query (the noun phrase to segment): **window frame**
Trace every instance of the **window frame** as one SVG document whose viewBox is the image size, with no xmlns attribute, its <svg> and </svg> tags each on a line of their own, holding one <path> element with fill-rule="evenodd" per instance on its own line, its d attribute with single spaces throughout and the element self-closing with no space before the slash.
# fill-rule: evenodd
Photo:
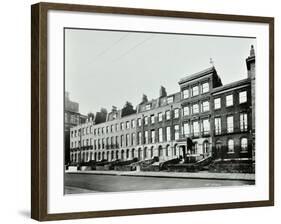
<svg viewBox="0 0 281 224">
<path fill-rule="evenodd" d="M 215 117 L 214 121 L 215 131 L 215 135 L 221 135 L 222 133 L 222 128 L 221 119 L 222 121 L 221 117 Z M 219 121 L 218 123 L 215 121 Z M 217 126 L 218 124 L 219 123 L 219 126 Z"/>
<path fill-rule="evenodd" d="M 234 154 L 235 150 L 235 144 L 233 139 L 231 137 L 229 140 L 228 138 L 227 145 L 228 153 L 230 154 Z M 230 142 L 232 142 L 231 147 L 232 145 L 232 149 L 230 149 Z"/>
<path fill-rule="evenodd" d="M 192 114 L 198 114 L 200 112 L 199 109 L 199 104 L 198 103 L 194 103 L 192 106 Z M 194 106 L 197 106 L 197 112 L 194 112 Z"/>
<path fill-rule="evenodd" d="M 193 136 L 195 137 L 199 137 L 200 135 L 200 125 L 199 120 L 195 120 L 193 121 L 192 122 L 192 128 Z M 195 125 L 193 124 L 197 124 L 196 128 L 197 127 L 198 127 L 198 131 L 196 133 L 195 130 Z"/>
<path fill-rule="evenodd" d="M 221 109 L 221 97 L 218 97 L 214 99 L 214 109 L 216 110 Z M 219 100 L 219 107 L 217 107 L 218 103 L 217 105 L 216 101 Z"/>
<path fill-rule="evenodd" d="M 233 133 L 234 131 L 234 115 L 228 115 L 226 118 L 227 129 L 227 133 Z M 230 124 L 232 123 L 232 126 L 229 126 L 229 119 L 232 118 L 232 122 Z"/>
<path fill-rule="evenodd" d="M 180 117 L 180 109 L 179 108 L 175 108 L 174 111 L 174 118 L 177 119 Z M 177 114 L 177 116 L 175 115 Z M 177 113 L 176 112 L 177 110 Z"/>
<path fill-rule="evenodd" d="M 166 110 L 165 113 L 165 118 L 166 120 L 170 120 L 171 118 L 171 111 L 170 110 Z M 168 113 L 169 116 L 167 116 Z"/>
<path fill-rule="evenodd" d="M 244 132 L 248 131 L 248 113 L 245 112 L 241 112 L 239 116 L 239 121 L 240 131 L 242 132 Z M 243 117 L 242 121 L 241 118 L 241 117 Z M 246 116 L 246 120 L 245 118 Z M 244 125 L 241 125 L 242 124 Z"/>
<path fill-rule="evenodd" d="M 203 119 L 202 122 L 202 129 L 203 135 L 209 135 L 210 133 L 210 119 L 206 118 L 207 119 Z M 205 124 L 204 121 L 207 121 L 208 122 L 208 126 L 206 127 L 203 125 Z M 205 130 L 206 129 L 208 130 Z"/>
<path fill-rule="evenodd" d="M 208 81 L 207 82 L 203 82 L 202 85 L 202 93 L 206 93 L 210 92 L 210 85 Z M 206 91 L 204 91 L 204 84 L 207 84 L 208 86 L 208 90 Z"/>
<path fill-rule="evenodd" d="M 164 113 L 160 112 L 158 114 L 158 122 L 162 122 L 163 120 L 163 114 Z M 160 118 L 161 116 L 161 120 Z"/>
<path fill-rule="evenodd" d="M 248 146 L 249 146 L 248 142 L 248 138 L 244 137 L 243 136 L 240 140 L 240 148 L 242 153 L 244 153 L 248 152 Z M 242 141 L 245 140 L 246 140 L 246 147 L 241 146 L 243 145 L 242 142 Z"/>
<path fill-rule="evenodd" d="M 226 96 L 226 107 L 230 107 L 234 105 L 234 101 L 233 94 L 229 94 L 227 95 Z M 231 95 L 231 105 L 228 105 L 229 99 L 228 101 L 228 97 L 230 97 Z"/>
<path fill-rule="evenodd" d="M 153 114 L 151 115 L 150 116 L 150 120 L 151 124 L 155 124 L 155 115 Z"/>
<path fill-rule="evenodd" d="M 189 88 L 185 88 L 187 89 L 183 89 L 182 92 L 182 99 L 188 99 L 189 97 Z M 185 94 L 186 93 L 188 94 Z"/>
<path fill-rule="evenodd" d="M 172 95 L 173 96 L 168 96 L 167 99 L 167 104 L 172 104 L 174 101 L 174 96 Z M 172 99 L 171 101 L 169 100 Z"/>
<path fill-rule="evenodd" d="M 192 89 L 191 93 L 192 91 L 192 97 L 198 96 L 199 94 L 199 85 L 198 84 L 193 86 L 192 85 L 191 91 Z M 194 88 L 198 89 L 197 90 L 197 92 L 196 90 L 197 94 L 194 94 Z"/>
<path fill-rule="evenodd" d="M 248 95 L 247 97 L 248 93 L 247 95 L 247 90 L 246 90 L 239 92 L 238 96 L 239 94 L 239 104 L 247 103 L 247 99 Z M 241 95 L 241 94 L 245 93 L 245 97 L 242 98 L 242 99 L 246 100 L 241 102 Z"/>
<path fill-rule="evenodd" d="M 202 112 L 209 112 L 210 110 L 210 101 L 208 100 L 204 100 L 202 103 Z M 205 108 L 207 107 L 203 105 L 205 104 L 203 103 L 208 103 L 207 110 Z"/>
</svg>

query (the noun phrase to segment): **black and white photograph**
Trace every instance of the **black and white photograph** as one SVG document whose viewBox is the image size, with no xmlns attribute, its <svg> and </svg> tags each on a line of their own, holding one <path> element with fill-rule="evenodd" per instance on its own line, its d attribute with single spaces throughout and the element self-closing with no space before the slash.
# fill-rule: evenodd
<svg viewBox="0 0 281 224">
<path fill-rule="evenodd" d="M 64 184 L 64 194 L 75 194 L 105 192 L 136 191 L 154 191 L 164 189 L 205 188 L 255 185 L 255 77 L 256 37 L 203 35 L 183 33 L 166 33 L 70 28 L 64 28 L 64 163 L 65 167 Z"/>
</svg>

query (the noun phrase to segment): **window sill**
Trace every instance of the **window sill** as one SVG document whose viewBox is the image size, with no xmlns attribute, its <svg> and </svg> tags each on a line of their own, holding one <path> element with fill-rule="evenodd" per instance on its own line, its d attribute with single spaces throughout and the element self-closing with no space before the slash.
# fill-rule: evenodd
<svg viewBox="0 0 281 224">
<path fill-rule="evenodd" d="M 234 152 L 227 152 L 227 154 L 234 154 Z"/>
<path fill-rule="evenodd" d="M 209 110 L 205 111 L 200 112 L 202 113 L 207 113 L 211 111 Z"/>
<path fill-rule="evenodd" d="M 193 95 L 189 97 L 191 98 L 198 97 L 200 95 L 198 94 L 197 95 Z"/>
<path fill-rule="evenodd" d="M 227 134 L 233 134 L 235 132 L 233 131 L 228 131 Z"/>
<path fill-rule="evenodd" d="M 241 151 L 241 153 L 248 153 L 248 151 Z"/>
</svg>

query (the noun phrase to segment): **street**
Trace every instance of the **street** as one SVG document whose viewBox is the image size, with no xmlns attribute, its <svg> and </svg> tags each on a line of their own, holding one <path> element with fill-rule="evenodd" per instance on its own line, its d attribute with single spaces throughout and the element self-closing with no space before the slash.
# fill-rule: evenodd
<svg viewBox="0 0 281 224">
<path fill-rule="evenodd" d="M 147 177 L 125 176 L 112 175 L 100 174 L 89 174 L 69 173 L 65 173 L 65 193 L 68 194 L 82 193 L 97 192 L 109 192 L 132 191 L 166 189 L 192 188 L 205 187 L 233 186 L 250 185 L 254 184 L 254 181 L 240 180 L 222 180 L 200 179 L 173 178 L 159 177 Z"/>
</svg>

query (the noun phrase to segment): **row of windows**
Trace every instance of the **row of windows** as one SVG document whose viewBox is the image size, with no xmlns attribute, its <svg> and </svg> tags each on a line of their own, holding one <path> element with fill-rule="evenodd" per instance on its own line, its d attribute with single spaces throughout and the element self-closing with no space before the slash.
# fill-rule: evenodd
<svg viewBox="0 0 281 224">
<path fill-rule="evenodd" d="M 187 116 L 191 114 L 197 114 L 201 111 L 202 112 L 208 112 L 210 109 L 210 105 L 209 101 L 203 101 L 201 104 L 197 103 L 195 103 L 190 106 L 184 106 L 183 109 L 183 116 Z M 199 111 L 199 105 L 201 105 L 201 109 Z"/>
<path fill-rule="evenodd" d="M 174 102 L 174 95 L 170 96 L 168 96 L 168 97 L 164 99 L 167 101 L 164 101 L 168 104 L 170 104 Z M 152 106 L 152 104 L 151 103 L 147 103 L 145 106 L 145 111 L 150 110 L 151 110 Z"/>
<path fill-rule="evenodd" d="M 192 136 L 196 137 L 201 135 L 208 135 L 210 132 L 210 123 L 209 119 L 204 119 L 200 122 L 196 120 L 189 123 L 184 123 L 182 127 L 182 133 L 185 137 L 188 136 Z M 98 145 L 97 149 L 102 148 L 108 145 L 119 145 L 119 141 L 118 136 L 105 138 L 101 140 L 95 140 L 93 145 Z M 135 133 L 130 134 L 121 135 L 120 138 L 121 138 L 120 145 L 121 147 L 125 146 L 123 145 L 124 141 L 126 147 L 130 144 L 135 146 Z M 240 131 L 248 131 L 248 117 L 247 113 L 240 113 L 239 121 Z M 226 124 L 227 128 L 226 129 L 227 133 L 234 133 L 234 115 L 230 115 L 226 117 Z M 144 131 L 144 137 L 143 144 L 151 143 L 155 143 L 155 130 L 150 130 L 150 140 L 148 137 L 148 131 Z M 219 136 L 222 132 L 221 117 L 215 117 L 215 134 Z M 179 129 L 179 125 L 174 125 L 174 140 L 178 140 L 180 132 Z M 170 127 L 166 127 L 166 136 L 165 140 L 170 142 L 171 138 L 171 131 Z M 163 141 L 163 128 L 158 128 L 158 141 L 161 142 Z M 81 146 L 85 146 L 92 145 L 92 139 L 84 139 Z M 72 148 L 80 147 L 80 141 L 75 141 L 75 143 L 72 142 Z M 138 136 L 137 143 L 141 145 L 142 132 L 138 132 Z M 130 140 L 130 136 L 131 134 L 131 143 Z"/>
<path fill-rule="evenodd" d="M 240 131 L 247 131 L 248 129 L 248 117 L 247 113 L 240 113 L 239 120 Z M 234 116 L 232 115 L 230 115 L 226 117 L 226 123 L 227 129 L 226 127 L 227 133 L 233 133 L 234 131 Z M 222 133 L 221 120 L 223 118 L 219 117 L 216 117 L 215 120 L 215 133 L 216 135 L 220 135 Z"/>
<path fill-rule="evenodd" d="M 94 149 L 119 148 L 119 142 L 121 147 L 126 146 L 133 145 L 137 144 L 135 142 L 136 136 L 135 138 L 135 133 L 133 133 L 131 134 L 121 135 L 119 139 L 119 136 L 114 136 L 101 139 L 94 140 L 94 142 L 92 138 L 82 140 L 82 143 L 79 139 L 79 141 L 74 141 L 71 143 L 71 147 L 74 148 L 76 148 L 82 146 L 89 146 L 93 145 L 94 147 Z"/>
<path fill-rule="evenodd" d="M 182 133 L 185 137 L 188 136 L 192 136 L 196 137 L 201 135 L 206 135 L 210 134 L 210 123 L 209 119 L 204 119 L 200 122 L 196 120 L 189 123 L 184 123 L 182 129 Z M 109 145 L 115 145 L 115 146 L 119 145 L 119 141 L 118 136 L 114 137 L 112 137 L 100 140 L 95 140 L 93 145 L 97 145 L 97 148 L 104 148 Z M 130 140 L 130 134 L 122 135 L 120 136 L 121 140 L 120 145 L 121 147 L 130 145 L 135 145 L 135 133 L 131 133 L 131 143 Z M 240 131 L 248 131 L 248 118 L 247 113 L 240 113 Z M 234 132 L 234 118 L 233 114 L 226 117 L 227 133 L 231 133 Z M 150 130 L 150 140 L 148 136 L 148 131 L 145 131 L 144 134 L 143 144 L 151 143 L 155 143 L 155 130 Z M 218 135 L 222 133 L 221 121 L 221 117 L 215 117 L 215 134 Z M 180 136 L 179 125 L 174 125 L 174 140 L 178 140 Z M 170 142 L 171 138 L 171 127 L 166 127 L 166 131 L 165 140 Z M 163 143 L 163 128 L 158 128 L 158 141 Z M 86 139 L 82 141 L 82 146 L 92 145 L 92 140 Z M 141 144 L 142 132 L 138 132 L 137 144 Z M 72 141 L 72 148 L 80 147 L 80 141 L 73 143 Z"/>
<path fill-rule="evenodd" d="M 196 85 L 190 88 L 191 89 L 187 88 L 182 90 L 182 98 L 185 99 L 189 98 L 189 96 L 195 96 L 199 95 L 200 92 L 203 93 L 205 93 L 209 92 L 209 83 L 207 82 L 200 85 Z M 244 91 L 239 93 L 239 104 L 247 102 L 247 91 Z M 234 95 L 230 94 L 226 96 L 226 106 L 233 106 L 233 96 Z M 215 109 L 217 109 L 221 108 L 221 100 L 220 98 L 216 98 L 214 103 L 215 105 Z M 174 102 L 174 96 L 168 96 L 166 102 L 167 100 L 167 104 L 170 104 Z M 149 110 L 151 109 L 151 105 L 150 103 L 145 105 L 145 110 Z M 201 91 L 200 91 L 199 90 L 201 86 Z"/>
<path fill-rule="evenodd" d="M 248 139 L 246 137 L 242 137 L 244 138 L 241 138 L 239 144 L 242 153 L 243 152 L 247 152 L 248 150 Z M 228 153 L 234 153 L 234 140 L 232 139 L 228 139 L 227 144 Z M 205 141 L 203 144 L 203 153 L 207 153 L 209 149 L 209 145 L 208 141 Z M 218 140 L 216 143 L 216 146 L 215 146 L 218 153 L 222 152 L 221 151 L 222 146 L 222 142 Z M 197 143 L 194 144 L 195 154 L 197 150 Z M 158 155 L 161 156 L 162 153 Z"/>
<path fill-rule="evenodd" d="M 248 139 L 245 137 L 244 137 L 240 139 L 240 148 L 242 152 L 247 152 L 248 150 Z M 232 139 L 228 139 L 227 144 L 228 153 L 234 153 L 234 140 Z M 218 152 L 219 153 L 220 153 L 222 145 L 221 141 L 217 141 L 216 144 L 216 148 Z"/>
<path fill-rule="evenodd" d="M 209 89 L 209 84 L 210 83 L 206 82 L 200 85 L 195 85 L 190 88 L 186 88 L 182 90 L 182 98 L 185 99 L 189 98 L 190 96 L 193 97 L 199 95 L 200 93 L 204 93 L 202 94 L 209 92 L 210 88 Z"/>
<path fill-rule="evenodd" d="M 135 128 L 135 120 L 131 120 L 131 121 L 122 122 L 118 124 L 113 125 L 95 129 L 93 130 L 93 126 L 82 128 L 82 135 L 88 134 L 94 132 L 94 135 L 96 135 L 113 132 L 115 131 L 128 129 L 133 128 Z M 191 114 L 197 114 L 201 111 L 202 112 L 208 112 L 210 109 L 210 105 L 209 101 L 203 101 L 200 105 L 201 105 L 201 109 L 199 110 L 199 103 L 195 103 L 190 106 L 184 106 L 183 109 L 183 116 L 187 116 Z M 247 91 L 243 91 L 239 93 L 239 103 L 241 104 L 247 102 Z M 233 106 L 233 94 L 231 94 L 226 96 L 226 107 Z M 220 109 L 221 107 L 221 98 L 215 98 L 214 101 L 214 109 Z M 174 112 L 173 116 L 175 119 L 179 118 L 180 111 L 179 108 L 177 108 L 173 110 Z M 80 129 L 78 130 L 71 131 L 71 136 L 74 137 L 80 136 Z M 171 118 L 171 112 L 172 111 L 168 110 L 165 113 L 165 120 L 170 120 Z M 154 114 L 150 115 L 150 124 L 154 124 L 156 119 Z M 161 112 L 159 113 L 158 114 L 158 122 L 162 122 L 163 120 L 163 113 Z M 144 125 L 148 125 L 148 121 L 149 117 L 145 115 L 144 120 Z M 137 122 L 139 127 L 142 126 L 142 119 L 138 118 Z"/>
<path fill-rule="evenodd" d="M 205 134 L 209 134 L 210 130 L 210 124 L 209 119 L 204 119 L 201 126 L 199 121 L 193 121 L 191 125 L 188 123 L 183 124 L 182 131 L 182 135 L 189 136 L 192 132 L 193 136 L 199 136 L 201 130 Z M 94 140 L 94 147 L 96 146 L 97 149 L 103 149 L 108 147 L 106 146 L 115 147 L 119 147 L 119 136 L 113 136 L 106 138 L 102 139 Z M 141 144 L 156 143 L 156 134 L 154 129 L 152 130 L 144 132 L 144 137 L 142 140 L 142 132 L 138 132 L 137 137 L 137 144 Z M 165 136 L 165 141 L 172 141 L 171 131 L 171 127 L 167 127 L 165 128 L 159 128 L 157 132 L 158 136 L 158 142 L 163 142 Z M 135 145 L 135 133 L 130 134 L 122 135 L 120 137 L 120 146 L 122 147 L 124 146 Z M 174 133 L 173 140 L 178 140 L 180 137 L 180 129 L 179 125 L 174 125 Z M 85 146 L 92 145 L 92 139 L 84 139 L 81 146 Z M 75 141 L 71 144 L 72 148 L 80 147 L 80 141 Z M 165 135 L 163 134 L 165 129 Z M 150 131 L 150 136 L 149 134 Z"/>
<path fill-rule="evenodd" d="M 184 123 L 183 126 L 182 132 L 185 138 L 186 137 L 190 137 L 192 136 L 197 137 L 201 135 L 209 135 L 210 133 L 210 123 L 209 119 L 204 119 L 200 122 L 197 120 L 193 121 L 189 123 L 189 122 Z"/>
<path fill-rule="evenodd" d="M 167 121 L 171 119 L 172 117 L 171 110 L 168 110 L 164 112 L 166 113 L 160 112 L 158 113 L 157 118 L 158 118 L 157 120 L 158 122 L 162 122 L 164 119 L 164 113 L 165 115 L 165 120 Z M 143 123 L 144 125 L 148 125 L 150 119 L 150 124 L 155 124 L 156 120 L 156 116 L 153 114 L 149 116 L 145 116 L 143 119 Z M 179 118 L 180 110 L 181 109 L 177 108 L 173 110 L 173 118 L 175 119 Z M 142 125 L 142 118 L 138 118 L 137 121 L 138 127 L 141 127 Z"/>
<path fill-rule="evenodd" d="M 107 158 L 108 160 L 111 159 L 111 160 L 120 158 L 123 159 L 129 159 L 130 155 L 133 159 L 135 157 L 142 158 L 140 157 L 147 158 L 150 156 L 152 159 L 155 154 L 155 152 L 153 152 L 153 146 L 151 149 L 145 148 L 144 148 L 142 153 L 140 149 L 136 150 L 136 149 L 129 150 L 129 149 L 125 150 L 117 151 L 98 152 L 92 153 L 94 152 L 85 152 L 81 154 L 77 154 L 75 153 L 71 154 L 71 160 L 73 161 L 77 161 L 86 159 L 86 161 L 90 160 L 91 158 L 94 159 L 99 160 Z M 177 150 L 175 148 L 174 152 L 169 152 L 169 150 L 170 145 L 163 149 L 160 145 L 156 154 L 156 155 L 160 157 L 164 155 L 167 156 L 171 153 L 175 155 L 177 154 Z M 248 152 L 248 138 L 244 137 L 240 139 L 240 143 L 239 144 L 241 152 L 244 153 Z M 228 153 L 234 153 L 234 140 L 230 138 L 227 142 L 227 145 Z M 208 153 L 209 151 L 210 144 L 208 141 L 204 141 L 203 144 L 203 153 Z M 221 141 L 218 140 L 216 143 L 216 148 L 218 153 L 222 152 L 221 151 L 222 145 Z M 196 154 L 198 150 L 198 143 L 194 143 L 194 153 Z"/>
<path fill-rule="evenodd" d="M 209 101 L 203 101 L 201 104 L 197 103 L 195 103 L 190 106 L 184 106 L 183 109 L 183 116 L 187 116 L 191 114 L 197 114 L 200 112 L 208 112 L 210 109 L 210 105 Z M 247 101 L 247 91 L 244 91 L 239 93 L 239 102 L 240 104 L 248 102 Z M 226 107 L 233 106 L 233 95 L 231 94 L 226 96 Z M 214 99 L 214 109 L 220 109 L 221 107 L 221 99 L 220 97 Z M 199 106 L 199 105 L 201 105 L 201 110 Z"/>
<path fill-rule="evenodd" d="M 241 91 L 243 92 L 239 92 L 239 104 L 246 103 L 247 101 L 247 91 Z M 233 94 L 230 94 L 226 96 L 226 107 L 228 107 L 233 106 L 234 102 L 233 101 Z M 219 97 L 220 98 L 215 98 L 214 101 L 214 109 L 220 109 L 221 107 L 221 98 Z"/>
<path fill-rule="evenodd" d="M 113 124 L 109 126 L 93 129 L 93 126 L 91 126 L 83 128 L 77 130 L 71 131 L 71 136 L 74 137 L 80 136 L 80 132 L 82 132 L 82 136 L 85 135 L 94 133 L 94 135 L 98 135 L 108 133 L 112 133 L 115 131 L 123 130 L 133 128 L 135 128 L 135 120 L 131 120 L 131 121 L 122 122 L 119 124 Z"/>
<path fill-rule="evenodd" d="M 139 148 L 140 149 L 131 149 L 121 150 L 102 152 L 98 152 L 86 151 L 82 153 L 72 153 L 71 156 L 71 161 L 77 161 L 77 162 L 81 160 L 83 161 L 96 160 L 102 160 L 106 159 L 108 160 L 119 159 L 119 157 L 122 161 L 123 159 L 136 158 L 152 158 L 155 156 L 168 156 L 172 154 L 176 156 L 176 155 L 180 155 L 179 149 L 176 146 L 173 151 L 172 151 L 170 146 L 168 144 L 165 148 L 161 146 L 160 145 L 156 151 L 153 147 L 149 148 L 145 147 L 143 150 Z"/>
<path fill-rule="evenodd" d="M 184 106 L 183 109 L 183 116 L 187 116 L 191 114 L 197 114 L 200 112 L 206 112 L 210 111 L 210 103 L 208 100 L 204 101 L 200 104 L 199 103 L 195 103 L 190 106 Z M 239 93 L 239 103 L 241 104 L 247 102 L 247 91 L 244 91 Z M 233 106 L 233 95 L 231 94 L 226 96 L 226 107 Z M 216 109 L 220 109 L 221 107 L 221 98 L 217 98 L 215 99 L 214 100 L 214 108 Z M 171 118 L 171 114 L 170 110 L 169 110 L 165 112 L 165 116 L 166 120 L 170 120 Z M 179 118 L 179 115 L 180 111 L 178 108 L 174 109 L 174 118 Z M 163 120 L 163 113 L 161 112 L 159 113 L 158 114 L 158 122 L 164 121 Z M 155 123 L 155 115 L 151 115 L 150 118 L 150 123 L 153 124 Z M 144 117 L 144 124 L 147 125 L 148 123 L 148 116 Z M 138 126 L 141 126 L 141 118 L 139 118 L 138 121 Z M 199 105 L 201 105 L 201 110 L 199 106 Z"/>
</svg>

